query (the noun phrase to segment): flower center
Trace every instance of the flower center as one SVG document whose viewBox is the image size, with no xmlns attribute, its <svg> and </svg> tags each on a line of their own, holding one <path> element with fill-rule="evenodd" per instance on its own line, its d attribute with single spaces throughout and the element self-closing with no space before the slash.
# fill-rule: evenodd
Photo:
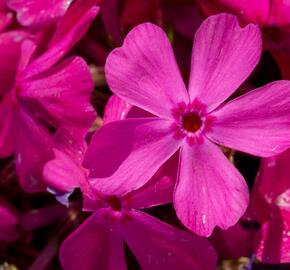
<svg viewBox="0 0 290 270">
<path fill-rule="evenodd" d="M 122 209 L 122 201 L 116 196 L 110 196 L 107 198 L 107 202 L 110 207 L 115 211 L 121 211 Z"/>
<path fill-rule="evenodd" d="M 202 121 L 199 115 L 195 112 L 189 112 L 185 114 L 184 114 L 182 118 L 182 125 L 184 129 L 190 132 L 194 132 L 198 131 L 201 127 L 202 125 Z"/>
<path fill-rule="evenodd" d="M 186 141 L 191 145 L 198 143 L 203 143 L 205 133 L 211 130 L 211 123 L 213 118 L 207 111 L 207 106 L 201 102 L 197 99 L 196 99 L 186 105 L 184 102 L 177 104 L 178 105 L 171 110 L 174 121 L 171 126 L 174 136 L 177 139 L 186 138 Z"/>
</svg>

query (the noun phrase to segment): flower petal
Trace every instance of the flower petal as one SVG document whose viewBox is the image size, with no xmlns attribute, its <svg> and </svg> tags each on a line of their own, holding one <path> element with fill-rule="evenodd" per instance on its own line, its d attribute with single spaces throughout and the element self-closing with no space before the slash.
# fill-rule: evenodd
<svg viewBox="0 0 290 270">
<path fill-rule="evenodd" d="M 104 27 L 107 33 L 109 33 L 112 37 L 115 43 L 119 46 L 122 44 L 123 38 L 122 33 L 120 28 L 119 15 L 119 8 L 120 2 L 117 0 L 107 0 L 101 2 L 101 16 Z"/>
<path fill-rule="evenodd" d="M 259 217 L 263 220 L 269 216 L 264 212 L 269 212 L 272 210 L 270 206 L 276 206 L 276 199 L 283 193 L 290 188 L 289 179 L 289 168 L 290 154 L 290 150 L 287 150 L 279 155 L 267 158 L 263 158 L 261 161 L 259 171 L 256 178 L 252 193 L 252 199 L 251 203 Z M 265 213 L 264 218 L 263 217 L 262 213 Z"/>
<path fill-rule="evenodd" d="M 64 241 L 60 249 L 60 260 L 64 270 L 77 270 L 81 269 L 90 270 L 120 270 L 126 270 L 126 266 L 123 247 L 123 241 L 121 236 L 118 231 L 107 222 L 102 215 L 103 211 L 97 211 L 91 216 L 74 232 Z"/>
<path fill-rule="evenodd" d="M 272 219 L 268 222 L 264 223 L 256 237 L 255 248 L 257 259 L 265 263 L 271 264 L 286 263 L 290 263 L 290 252 L 289 254 L 290 246 L 290 238 L 289 234 L 290 228 L 290 210 L 276 209 L 277 210 L 275 214 L 273 212 Z"/>
<path fill-rule="evenodd" d="M 49 1 L 35 0 L 31 1 L 23 0 L 8 0 L 7 2 L 9 7 L 17 13 L 17 21 L 24 26 L 32 26 L 42 28 L 50 25 L 58 20 L 62 16 L 63 16 L 70 4 L 71 4 L 72 0 L 55 0 Z"/>
<path fill-rule="evenodd" d="M 39 57 L 28 66 L 23 75 L 25 78 L 29 78 L 46 70 L 51 67 L 61 59 L 81 38 L 85 34 L 89 27 L 91 23 L 98 13 L 99 9 L 98 7 L 93 5 L 96 0 L 87 0 L 83 1 L 76 1 L 61 20 L 51 41 L 48 50 Z"/>
<path fill-rule="evenodd" d="M 216 255 L 208 240 L 185 231 L 180 230 L 158 220 L 142 212 L 132 210 L 130 213 L 130 219 L 124 223 L 120 223 L 121 232 L 125 240 L 138 260 L 143 270 L 158 270 L 162 269 L 173 270 L 179 269 L 188 270 L 205 270 L 203 269 L 211 270 L 216 269 Z"/>
<path fill-rule="evenodd" d="M 20 58 L 21 50 L 21 44 L 24 39 L 29 37 L 29 34 L 23 31 L 11 31 L 0 34 L 0 57 L 1 61 L 0 62 L 0 96 L 2 96 L 9 91 L 14 86 L 17 69 L 18 63 Z"/>
<path fill-rule="evenodd" d="M 252 91 L 228 103 L 220 109 L 211 114 L 215 118 L 212 124 L 212 132 L 207 135 L 210 139 L 219 144 L 254 155 L 265 157 L 276 155 L 290 147 L 290 81 L 277 81 Z"/>
<path fill-rule="evenodd" d="M 6 5 L 7 5 L 5 0 L 0 0 L 0 23 L 1 21 L 0 28 L 0 32 L 4 31 L 7 27 L 12 21 L 13 19 L 13 15 L 11 11 L 10 11 Z"/>
<path fill-rule="evenodd" d="M 178 161 L 178 154 L 176 153 L 167 161 L 162 166 L 146 184 L 140 188 L 129 193 L 124 196 L 122 200 L 124 205 L 126 204 L 127 207 L 136 209 L 147 208 L 173 202 L 173 193 L 174 187 L 176 180 Z"/>
<path fill-rule="evenodd" d="M 261 34 L 258 26 L 251 24 L 243 28 L 239 27 L 239 22 L 235 16 L 227 14 L 222 14 L 209 17 L 203 22 L 195 35 L 194 43 L 192 53 L 192 59 L 190 80 L 189 87 L 189 93 L 192 100 L 197 98 L 202 102 L 209 105 L 209 111 L 215 108 L 225 100 L 238 88 L 254 69 L 259 60 L 261 52 Z"/>
<path fill-rule="evenodd" d="M 0 241 L 14 241 L 18 236 L 19 217 L 18 216 L 14 209 L 5 201 L 1 198 L 0 199 Z"/>
<path fill-rule="evenodd" d="M 219 148 L 206 140 L 203 144 L 199 144 L 192 146 L 185 144 L 181 147 L 178 181 L 174 196 L 174 204 L 177 215 L 184 225 L 196 233 L 203 236 L 210 236 L 215 226 L 219 226 L 224 230 L 235 224 L 243 214 L 248 204 L 248 188 L 242 176 L 234 166 L 227 159 Z"/>
<path fill-rule="evenodd" d="M 7 157 L 13 153 L 13 140 L 12 135 L 13 115 L 12 107 L 13 107 L 12 93 L 11 92 L 7 94 L 6 94 L 4 98 L 1 100 L 0 107 L 0 158 Z"/>
<path fill-rule="evenodd" d="M 244 226 L 240 222 L 226 230 L 215 229 L 210 239 L 217 253 L 220 260 L 237 260 L 241 257 L 251 257 L 253 250 L 252 243 L 253 245 L 253 239 L 256 233 L 255 229 Z"/>
<path fill-rule="evenodd" d="M 20 109 L 14 113 L 13 120 L 13 139 L 15 150 L 15 158 L 16 168 L 20 183 L 24 190 L 30 192 L 42 191 L 44 189 L 44 185 L 42 177 L 42 172 L 44 164 L 53 157 L 52 148 L 52 140 L 51 136 L 45 128 L 37 120 L 33 118 L 31 114 L 23 109 Z"/>
<path fill-rule="evenodd" d="M 198 5 L 200 6 L 206 16 L 223 12 L 234 14 L 239 17 L 240 20 L 244 22 L 254 22 L 262 25 L 266 23 L 270 16 L 270 7 L 274 6 L 277 2 L 271 2 L 267 0 L 252 0 L 250 6 L 248 0 L 213 0 L 215 1 L 209 0 L 197 0 Z"/>
<path fill-rule="evenodd" d="M 139 118 L 150 117 L 154 117 L 154 115 L 146 111 L 135 106 L 133 106 L 126 102 L 122 99 L 115 95 L 112 95 L 106 104 L 103 120 L 103 124 L 106 124 L 113 121 L 122 120 L 129 118 Z"/>
<path fill-rule="evenodd" d="M 22 98 L 32 98 L 41 104 L 54 119 L 54 125 L 57 127 L 66 127 L 72 129 L 87 131 L 92 125 L 96 117 L 96 114 L 90 102 L 90 94 L 93 89 L 93 83 L 87 65 L 83 59 L 79 57 L 73 57 L 64 61 L 60 64 L 54 67 L 36 79 L 32 80 L 32 79 L 22 81 L 18 84 L 21 89 L 20 94 Z M 44 118 L 48 119 L 45 115 Z"/>
<path fill-rule="evenodd" d="M 128 113 L 131 109 L 132 107 L 133 106 L 126 102 L 122 99 L 115 95 L 112 95 L 106 104 L 103 120 L 104 124 L 106 124 L 113 121 L 122 120 L 126 119 Z"/>
<path fill-rule="evenodd" d="M 134 28 L 127 36 L 122 47 L 116 49 L 108 56 L 105 68 L 106 78 L 111 90 L 117 95 L 129 103 L 162 117 L 171 118 L 171 110 L 178 102 L 188 102 L 188 95 L 180 73 L 170 44 L 166 35 L 161 28 L 150 23 L 144 23 Z"/>
<path fill-rule="evenodd" d="M 78 151 L 83 151 L 83 145 L 79 144 L 70 138 L 67 139 L 71 142 L 71 147 L 76 146 L 75 151 L 65 151 L 64 146 L 60 144 L 60 146 L 53 149 L 56 158 L 46 163 L 43 170 L 43 174 L 44 180 L 49 187 L 54 189 L 60 192 L 66 192 L 70 193 L 76 188 L 81 186 L 81 183 L 85 183 L 87 180 L 87 174 L 85 169 L 81 165 L 82 156 L 77 157 Z"/>
<path fill-rule="evenodd" d="M 170 127 L 172 122 L 156 118 L 136 118 L 112 122 L 105 125 L 94 134 L 84 160 L 84 167 L 91 169 L 90 177 L 90 181 L 94 188 L 105 193 L 113 193 L 117 195 L 123 195 L 131 191 L 139 188 L 147 182 L 161 166 L 164 163 L 176 152 L 182 142 L 174 138 Z"/>
</svg>

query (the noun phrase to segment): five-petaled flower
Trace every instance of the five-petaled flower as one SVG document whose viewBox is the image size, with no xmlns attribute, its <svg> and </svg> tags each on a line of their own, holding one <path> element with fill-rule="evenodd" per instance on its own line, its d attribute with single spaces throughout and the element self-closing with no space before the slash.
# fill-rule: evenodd
<svg viewBox="0 0 290 270">
<path fill-rule="evenodd" d="M 248 204 L 248 188 L 242 176 L 224 155 L 218 145 L 223 145 L 236 150 L 263 157 L 271 156 L 279 153 L 290 147 L 290 81 L 276 81 L 230 101 L 225 102 L 249 75 L 258 63 L 261 52 L 261 36 L 258 26 L 250 24 L 241 29 L 236 16 L 221 14 L 207 18 L 196 33 L 192 51 L 192 64 L 189 85 L 187 90 L 176 63 L 171 46 L 164 31 L 153 24 L 147 23 L 135 27 L 127 36 L 122 47 L 113 50 L 107 59 L 105 69 L 107 82 L 114 93 L 129 103 L 150 113 L 151 117 L 128 119 L 109 123 L 96 132 L 92 139 L 84 161 L 84 166 L 91 170 L 90 174 L 92 186 L 106 194 L 122 195 L 143 186 L 164 163 L 175 153 L 180 154 L 174 194 L 174 204 L 177 215 L 184 225 L 200 235 L 209 236 L 216 225 L 225 229 L 235 224 L 244 212 Z"/>
</svg>

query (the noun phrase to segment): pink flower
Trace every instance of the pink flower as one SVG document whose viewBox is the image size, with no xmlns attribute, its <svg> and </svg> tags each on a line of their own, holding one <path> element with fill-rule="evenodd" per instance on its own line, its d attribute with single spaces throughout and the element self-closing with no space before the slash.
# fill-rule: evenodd
<svg viewBox="0 0 290 270">
<path fill-rule="evenodd" d="M 84 269 L 88 270 L 99 269 L 127 269 L 126 265 L 124 249 L 124 240 L 137 259 L 142 269 L 146 270 L 169 269 L 167 270 L 183 269 L 210 270 L 216 268 L 216 256 L 214 251 L 209 242 L 205 239 L 189 232 L 182 231 L 158 220 L 134 208 L 146 208 L 166 202 L 164 194 L 170 194 L 166 188 L 168 186 L 164 178 L 159 181 L 156 179 L 152 180 L 140 190 L 131 192 L 120 197 L 116 196 L 106 196 L 93 192 L 89 195 L 91 203 L 85 203 L 85 208 L 90 211 L 95 211 L 84 223 L 63 242 L 60 251 L 60 260 L 62 265 L 65 270 Z M 88 197 L 88 192 L 83 195 Z"/>
<path fill-rule="evenodd" d="M 289 252 L 290 248 L 290 194 L 289 171 L 290 151 L 288 150 L 280 155 L 262 160 L 261 166 L 256 181 L 252 197 L 252 207 L 257 218 L 262 224 L 262 226 L 256 237 L 255 246 L 256 253 L 259 260 L 265 263 L 290 263 L 290 256 Z"/>
<path fill-rule="evenodd" d="M 216 144 L 220 144 L 237 150 L 264 157 L 275 155 L 287 149 L 290 144 L 290 81 L 277 81 L 253 91 L 230 102 L 224 103 L 249 75 L 259 61 L 261 50 L 261 38 L 258 26 L 252 25 L 241 28 L 235 16 L 222 14 L 217 16 L 213 16 L 204 21 L 195 36 L 192 55 L 192 66 L 188 91 L 181 77 L 169 42 L 164 32 L 158 27 L 149 23 L 139 25 L 129 33 L 122 47 L 114 50 L 108 57 L 105 68 L 107 81 L 112 91 L 130 104 L 141 108 L 151 113 L 151 117 L 128 119 L 109 123 L 95 133 L 84 160 L 84 166 L 90 169 L 91 184 L 103 193 L 121 196 L 144 185 L 162 165 L 175 153 L 179 153 L 179 166 L 174 194 L 174 204 L 178 216 L 185 226 L 202 236 L 209 236 L 216 225 L 225 229 L 235 224 L 245 211 L 248 203 L 248 188 L 242 176 L 226 158 Z"/>
<path fill-rule="evenodd" d="M 14 153 L 17 171 L 21 185 L 26 191 L 38 191 L 44 188 L 42 181 L 42 170 L 44 163 L 53 158 L 51 133 L 50 129 L 67 128 L 74 132 L 87 132 L 95 118 L 95 113 L 89 101 L 89 95 L 93 88 L 93 83 L 87 65 L 81 57 L 71 57 L 63 61 L 59 62 L 64 55 L 83 35 L 98 12 L 98 7 L 89 5 L 80 5 L 78 1 L 70 9 L 59 24 L 51 40 L 47 46 L 47 50 L 39 55 L 40 48 L 31 40 L 24 40 L 23 33 L 1 34 L 3 38 L 0 42 L 0 50 L 4 57 L 0 72 L 9 75 L 4 80 L 4 84 L 0 85 L 0 92 L 3 97 L 0 104 L 0 154 L 2 158 Z"/>
</svg>

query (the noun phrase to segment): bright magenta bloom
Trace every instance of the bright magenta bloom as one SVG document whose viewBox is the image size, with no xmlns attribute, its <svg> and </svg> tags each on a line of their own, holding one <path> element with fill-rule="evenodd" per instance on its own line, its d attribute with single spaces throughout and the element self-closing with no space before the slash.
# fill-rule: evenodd
<svg viewBox="0 0 290 270">
<path fill-rule="evenodd" d="M 120 197 L 116 196 L 105 196 L 101 194 L 87 189 L 84 193 L 85 198 L 84 205 L 86 210 L 94 212 L 84 223 L 63 242 L 60 251 L 60 260 L 62 265 L 65 270 L 84 269 L 88 270 L 101 269 L 99 270 L 118 269 L 123 270 L 127 269 L 124 250 L 124 241 L 129 246 L 143 270 L 155 270 L 164 269 L 173 270 L 177 269 L 192 270 L 190 269 L 202 270 L 206 269 L 211 270 L 215 269 L 216 265 L 216 255 L 213 248 L 207 240 L 191 233 L 180 230 L 160 221 L 145 213 L 136 209 L 141 209 L 150 207 L 167 202 L 170 197 L 170 189 L 168 187 L 166 178 L 159 179 L 156 177 L 138 191 L 131 192 Z"/>
<path fill-rule="evenodd" d="M 6 157 L 14 153 L 17 173 L 22 187 L 28 191 L 39 191 L 45 187 L 42 182 L 42 166 L 53 157 L 52 146 L 51 129 L 66 128 L 74 132 L 84 133 L 90 128 L 96 116 L 94 110 L 89 101 L 89 95 L 93 88 L 93 82 L 86 63 L 81 57 L 72 57 L 60 62 L 63 57 L 83 35 L 98 12 L 98 6 L 84 5 L 77 1 L 62 19 L 58 25 L 49 44 L 46 44 L 46 50 L 40 54 L 42 47 L 37 45 L 27 33 L 17 31 L 2 33 L 0 37 L 0 54 L 1 58 L 0 71 L 4 75 L 0 80 L 0 92 L 1 96 L 0 111 L 0 157 Z"/>
<path fill-rule="evenodd" d="M 230 102 L 223 104 L 248 76 L 259 61 L 261 50 L 261 38 L 258 26 L 252 25 L 241 28 L 235 16 L 223 14 L 217 16 L 213 16 L 204 21 L 195 36 L 192 55 L 192 65 L 189 85 L 187 91 L 179 71 L 169 42 L 164 32 L 158 27 L 149 23 L 139 25 L 128 34 L 122 47 L 114 50 L 108 57 L 105 68 L 107 81 L 112 91 L 129 103 L 151 113 L 152 117 L 130 119 L 113 122 L 103 126 L 94 136 L 85 158 L 84 165 L 91 170 L 91 183 L 96 189 L 108 194 L 122 195 L 145 184 L 162 165 L 175 153 L 179 150 L 179 166 L 174 194 L 174 204 L 178 217 L 189 228 L 200 235 L 209 236 L 216 225 L 224 229 L 235 224 L 244 212 L 248 203 L 248 188 L 242 176 L 226 158 L 216 143 L 258 156 L 270 156 L 281 152 L 290 146 L 290 81 L 278 81 L 255 90 Z"/>
</svg>

